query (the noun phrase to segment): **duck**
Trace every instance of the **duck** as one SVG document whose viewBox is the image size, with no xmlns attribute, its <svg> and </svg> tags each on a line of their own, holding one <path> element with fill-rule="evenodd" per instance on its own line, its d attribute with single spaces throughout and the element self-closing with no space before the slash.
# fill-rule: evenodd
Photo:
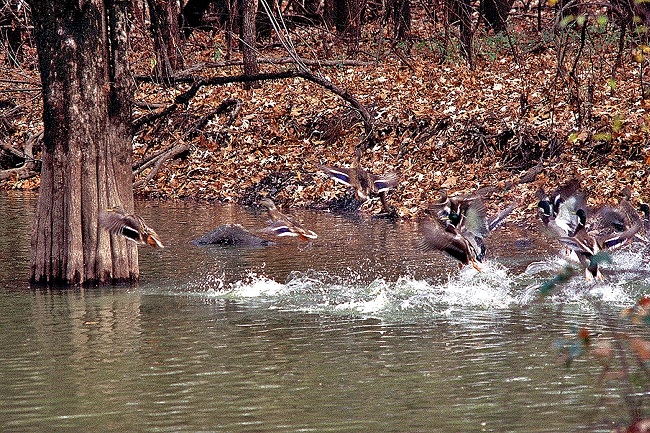
<svg viewBox="0 0 650 433">
<path fill-rule="evenodd" d="M 259 204 L 267 208 L 271 219 L 270 223 L 263 231 L 274 234 L 277 236 L 285 236 L 298 237 L 304 241 L 315 239 L 319 236 L 316 233 L 304 227 L 294 219 L 280 212 L 272 200 L 268 198 L 264 198 L 259 201 Z"/>
<path fill-rule="evenodd" d="M 497 215 L 488 220 L 485 210 L 483 199 L 487 195 L 493 193 L 493 188 L 489 187 L 484 187 L 471 194 L 461 194 L 450 197 L 447 190 L 443 189 L 439 191 L 439 201 L 429 204 L 427 211 L 434 214 L 438 218 L 443 220 L 448 219 L 450 223 L 461 220 L 459 216 L 465 212 L 467 218 L 470 222 L 483 236 L 499 227 L 519 204 L 517 200 L 513 202 L 499 211 Z M 468 205 L 474 201 L 478 201 L 475 206 Z"/>
<path fill-rule="evenodd" d="M 629 188 L 625 187 L 622 191 L 618 206 L 614 207 L 606 206 L 602 206 L 595 214 L 594 218 L 595 222 L 592 225 L 592 229 L 597 231 L 602 235 L 610 235 L 623 232 L 636 225 L 639 226 L 638 232 L 634 235 L 633 240 L 643 243 L 648 243 L 648 229 L 647 218 L 644 211 L 644 203 L 639 204 L 639 209 L 644 216 L 642 217 L 630 202 L 632 193 Z"/>
<path fill-rule="evenodd" d="M 379 197 L 385 212 L 390 212 L 386 201 L 385 194 L 388 190 L 395 188 L 398 181 L 398 175 L 394 173 L 383 174 L 381 175 L 374 174 L 363 169 L 360 162 L 361 158 L 361 150 L 358 146 L 355 151 L 355 158 L 351 167 L 346 168 L 323 165 L 319 167 L 324 173 L 334 180 L 354 189 L 357 198 L 360 202 L 364 202 L 373 197 Z"/>
<path fill-rule="evenodd" d="M 599 268 L 598 261 L 596 257 L 599 253 L 603 252 L 632 238 L 638 231 L 640 227 L 637 223 L 625 231 L 617 234 L 605 237 L 599 237 L 591 235 L 586 229 L 586 223 L 587 215 L 585 209 L 581 208 L 575 212 L 579 222 L 575 232 L 572 236 L 565 236 L 558 238 L 561 243 L 575 252 L 579 260 L 585 267 L 585 277 L 587 281 L 591 281 L 595 278 L 604 282 L 604 278 Z"/>
<path fill-rule="evenodd" d="M 562 237 L 571 236 L 575 233 L 579 223 L 576 213 L 578 209 L 583 207 L 585 199 L 583 193 L 579 191 L 580 181 L 574 178 L 557 188 L 550 196 L 545 193 L 543 189 L 539 189 L 536 194 L 538 199 L 538 214 L 544 225 L 551 233 L 554 237 Z"/>
<path fill-rule="evenodd" d="M 485 253 L 485 248 L 483 242 L 478 242 L 478 238 L 462 227 L 457 227 L 452 224 L 441 226 L 436 220 L 430 220 L 419 223 L 419 230 L 423 237 L 420 242 L 419 247 L 421 251 L 429 251 L 436 250 L 444 252 L 453 258 L 459 261 L 459 268 L 471 264 L 477 271 L 481 272 L 481 268 L 476 263 L 481 261 Z"/>
<path fill-rule="evenodd" d="M 640 203 L 639 208 L 643 215 L 643 224 L 645 228 L 646 232 L 650 232 L 650 206 L 646 203 Z"/>
<path fill-rule="evenodd" d="M 470 202 L 474 198 L 466 195 L 459 195 L 450 197 L 447 189 L 442 189 L 438 191 L 439 197 L 438 201 L 429 204 L 427 211 L 434 213 L 438 219 L 443 220 L 447 219 L 452 214 L 461 214 L 461 206 Z"/>
<path fill-rule="evenodd" d="M 112 234 L 121 236 L 138 244 L 159 248 L 165 248 L 157 233 L 145 223 L 144 219 L 138 215 L 128 213 L 120 207 L 114 207 L 109 209 L 99 211 L 98 220 L 100 225 Z"/>
<path fill-rule="evenodd" d="M 467 265 L 471 263 L 474 268 L 481 271 L 476 262 L 482 262 L 486 252 L 486 247 L 483 239 L 490 232 L 485 206 L 481 198 L 476 196 L 448 197 L 446 192 L 442 192 L 440 201 L 429 207 L 435 212 L 433 219 L 420 223 L 419 227 L 423 238 L 420 243 L 420 249 L 424 251 L 438 250 L 444 252 L 460 262 L 459 266 Z"/>
</svg>

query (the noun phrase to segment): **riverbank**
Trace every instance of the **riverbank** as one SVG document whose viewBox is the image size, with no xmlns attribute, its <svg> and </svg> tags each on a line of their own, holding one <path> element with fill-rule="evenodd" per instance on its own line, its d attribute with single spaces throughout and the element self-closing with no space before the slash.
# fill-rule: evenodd
<svg viewBox="0 0 650 433">
<path fill-rule="evenodd" d="M 364 152 L 362 166 L 375 173 L 396 172 L 401 177 L 398 185 L 387 197 L 400 218 L 416 219 L 442 188 L 463 193 L 486 187 L 496 188 L 487 203 L 491 211 L 517 199 L 521 204 L 511 218 L 522 223 L 535 216 L 536 192 L 540 187 L 549 190 L 574 177 L 579 177 L 592 205 L 615 204 L 623 187 L 631 188 L 633 201 L 650 201 L 650 102 L 641 98 L 639 86 L 644 71 L 627 58 L 613 81 L 604 68 L 596 70 L 581 62 L 572 83 L 557 59 L 558 45 L 531 34 L 517 56 L 496 36 L 477 37 L 475 70 L 452 53 L 443 59 L 426 38 L 404 51 L 386 49 L 378 63 L 366 54 L 335 66 L 310 66 L 313 71 L 351 93 L 371 113 L 375 144 Z M 161 115 L 189 85 L 170 87 L 138 81 L 135 94 L 134 170 L 137 196 L 152 199 L 234 202 L 250 206 L 262 192 L 287 207 L 325 208 L 349 192 L 343 185 L 336 184 L 319 170 L 320 165 L 351 166 L 355 147 L 367 139 L 360 117 L 338 96 L 319 85 L 297 78 L 262 82 L 247 91 L 239 84 L 205 87 L 186 105 L 177 105 L 169 114 Z M 2 73 L 10 79 L 1 83 L 2 91 L 14 95 L 10 130 L 5 131 L 6 145 L 20 151 L 26 141 L 42 128 L 37 70 L 33 67 L 9 68 L 4 64 Z M 198 65 L 184 74 L 196 77 L 229 76 L 241 74 L 240 66 L 205 62 L 211 58 L 205 47 L 223 44 L 220 36 L 196 32 L 185 45 L 186 65 Z M 38 189 L 38 177 L 22 179 L 15 175 L 0 182 L 2 189 Z M 145 50 L 133 54 L 134 75 L 147 74 L 150 64 Z M 260 58 L 280 58 L 287 54 L 273 46 L 260 52 Z M 373 202 L 363 206 L 361 212 L 378 214 L 381 204 Z M 276 71 L 287 67 L 261 62 L 262 70 Z M 168 158 L 159 158 L 163 152 L 176 149 Z M 532 43 L 543 44 L 543 49 L 532 49 Z M 343 48 L 333 56 L 343 60 Z M 319 56 L 305 49 L 302 56 Z M 615 53 L 602 51 L 609 61 Z M 147 162 L 158 157 L 159 165 Z"/>
</svg>

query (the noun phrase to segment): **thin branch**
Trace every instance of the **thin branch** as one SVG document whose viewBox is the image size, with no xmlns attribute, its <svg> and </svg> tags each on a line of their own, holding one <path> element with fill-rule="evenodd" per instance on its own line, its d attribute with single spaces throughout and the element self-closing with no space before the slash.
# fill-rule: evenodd
<svg viewBox="0 0 650 433">
<path fill-rule="evenodd" d="M 146 124 L 150 123 L 159 118 L 172 114 L 178 108 L 176 103 L 171 104 L 162 110 L 157 112 L 152 112 L 140 117 L 132 122 L 132 127 L 133 131 L 136 131 Z"/>
<path fill-rule="evenodd" d="M 188 150 L 190 145 L 185 144 L 181 144 L 172 146 L 162 154 L 155 160 L 155 164 L 145 178 L 138 181 L 134 182 L 133 187 L 137 188 L 145 184 L 151 180 L 160 169 L 163 165 L 169 158 L 174 159 L 178 155 Z"/>
<path fill-rule="evenodd" d="M 302 78 L 319 85 L 339 96 L 351 105 L 354 109 L 358 111 L 362 118 L 367 136 L 366 139 L 374 146 L 374 132 L 371 115 L 365 107 L 351 94 L 346 90 L 339 87 L 323 77 L 317 75 L 307 70 L 289 70 L 272 73 L 264 73 L 252 75 L 224 76 L 214 77 L 206 79 L 200 78 L 196 79 L 190 89 L 176 97 L 175 103 L 180 104 L 188 103 L 197 93 L 204 86 L 221 85 L 229 83 L 247 82 L 293 78 Z"/>
<path fill-rule="evenodd" d="M 33 161 L 20 167 L 2 170 L 0 170 L 0 181 L 8 180 L 14 177 L 19 180 L 30 179 L 28 178 L 34 177 L 40 174 L 40 172 L 37 168 L 37 164 Z"/>
<path fill-rule="evenodd" d="M 323 66 L 327 67 L 348 66 L 373 66 L 375 62 L 368 62 L 350 59 L 330 60 L 315 60 L 300 58 L 300 60 L 303 64 L 316 67 Z M 186 75 L 205 69 L 215 69 L 243 65 L 242 59 L 222 62 L 204 62 L 198 63 L 182 71 L 180 71 L 175 75 L 178 77 Z M 269 64 L 278 65 L 295 63 L 294 59 L 289 57 L 283 57 L 279 58 L 257 58 L 259 64 Z M 140 76 L 135 79 L 143 81 L 153 81 L 155 78 L 148 76 Z"/>
<path fill-rule="evenodd" d="M 186 144 L 176 144 L 180 141 L 186 141 L 195 131 L 203 126 L 212 118 L 216 115 L 225 113 L 226 111 L 231 110 L 231 114 L 226 122 L 226 126 L 231 125 L 241 110 L 242 100 L 235 98 L 228 98 L 221 103 L 218 107 L 199 119 L 188 129 L 183 134 L 175 143 L 160 151 L 152 155 L 148 158 L 133 166 L 133 175 L 136 176 L 151 166 L 151 169 L 145 178 L 134 182 L 134 188 L 144 185 L 150 181 L 160 169 L 167 160 L 176 158 L 179 155 L 189 150 L 192 145 Z"/>
</svg>

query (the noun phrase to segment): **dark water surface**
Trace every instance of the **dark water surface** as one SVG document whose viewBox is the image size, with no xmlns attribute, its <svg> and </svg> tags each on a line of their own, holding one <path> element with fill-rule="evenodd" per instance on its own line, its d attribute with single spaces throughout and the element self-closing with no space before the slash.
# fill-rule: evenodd
<svg viewBox="0 0 650 433">
<path fill-rule="evenodd" d="M 650 292 L 648 258 L 632 250 L 616 252 L 605 283 L 592 285 L 577 277 L 560 294 L 537 300 L 534 289 L 565 263 L 557 257 L 557 247 L 537 233 L 522 233 L 507 227 L 487 240 L 491 253 L 480 274 L 470 268 L 461 269 L 438 253 L 419 254 L 414 247 L 417 237 L 416 225 L 295 211 L 296 215 L 321 236 L 309 244 L 286 240 L 273 247 L 252 249 L 193 246 L 189 241 L 224 223 L 237 222 L 254 231 L 265 226 L 266 214 L 231 206 L 139 202 L 136 209 L 158 232 L 167 247 L 163 250 L 140 248 L 141 282 L 138 287 L 114 287 L 68 291 L 31 289 L 27 283 L 29 238 L 35 205 L 34 196 L 0 193 L 0 404 L 0 431 L 75 431 L 362 432 L 533 432 L 610 431 L 612 422 L 625 422 L 628 415 L 616 380 L 599 384 L 599 363 L 582 356 L 568 369 L 559 362 L 558 340 L 570 338 L 581 325 L 608 336 L 612 330 L 595 311 L 593 301 L 597 299 L 614 318 L 640 294 Z"/>
</svg>

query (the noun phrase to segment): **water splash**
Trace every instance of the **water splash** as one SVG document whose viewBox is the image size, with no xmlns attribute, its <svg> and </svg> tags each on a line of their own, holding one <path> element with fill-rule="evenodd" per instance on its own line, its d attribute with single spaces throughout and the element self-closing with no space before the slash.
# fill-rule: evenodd
<svg viewBox="0 0 650 433">
<path fill-rule="evenodd" d="M 528 306 L 541 302 L 564 306 L 569 305 L 589 312 L 595 299 L 615 306 L 633 303 L 638 291 L 639 272 L 650 272 L 649 266 L 642 254 L 627 250 L 614 253 L 612 264 L 605 268 L 607 278 L 605 282 L 586 282 L 579 265 L 559 256 L 550 256 L 545 260 L 532 263 L 522 274 L 514 274 L 498 261 L 488 261 L 482 264 L 482 273 L 467 265 L 458 272 L 454 269 L 445 274 L 435 274 L 428 278 L 416 278 L 411 275 L 403 275 L 394 280 L 383 278 L 370 279 L 358 270 L 344 269 L 334 274 L 322 271 L 291 272 L 283 283 L 263 273 L 250 272 L 239 280 L 226 284 L 224 275 L 211 277 L 202 284 L 193 284 L 198 296 L 239 301 L 275 310 L 377 318 L 385 321 L 400 322 L 445 318 L 483 314 L 498 314 L 515 306 Z M 546 296 L 540 298 L 539 287 L 567 266 L 574 266 L 574 276 Z"/>
<path fill-rule="evenodd" d="M 244 301 L 254 299 L 265 304 L 270 309 L 297 311 L 321 314 L 351 315 L 389 320 L 410 320 L 422 317 L 436 317 L 447 316 L 463 310 L 472 309 L 478 310 L 505 309 L 516 303 L 516 299 L 511 293 L 515 281 L 505 267 L 495 262 L 483 263 L 483 273 L 468 266 L 457 273 L 451 273 L 439 282 L 417 279 L 411 276 L 403 276 L 394 281 L 378 278 L 368 283 L 361 275 L 350 273 L 344 276 L 318 272 L 292 273 L 284 284 L 265 276 L 251 273 L 245 278 L 231 284 L 223 290 L 215 290 L 211 286 L 203 296 Z"/>
<path fill-rule="evenodd" d="M 650 264 L 642 252 L 625 249 L 613 252 L 611 256 L 611 263 L 602 263 L 601 268 L 606 277 L 604 281 L 590 281 L 586 279 L 583 265 L 565 256 L 560 255 L 551 257 L 546 260 L 531 263 L 523 273 L 522 278 L 536 281 L 523 289 L 520 301 L 525 305 L 539 300 L 539 289 L 541 285 L 548 281 L 568 267 L 573 268 L 573 276 L 553 290 L 548 297 L 551 302 L 564 304 L 571 303 L 588 306 L 595 300 L 616 306 L 623 306 L 634 302 L 635 297 L 647 290 L 650 279 Z M 641 277 L 646 276 L 644 284 Z"/>
</svg>

